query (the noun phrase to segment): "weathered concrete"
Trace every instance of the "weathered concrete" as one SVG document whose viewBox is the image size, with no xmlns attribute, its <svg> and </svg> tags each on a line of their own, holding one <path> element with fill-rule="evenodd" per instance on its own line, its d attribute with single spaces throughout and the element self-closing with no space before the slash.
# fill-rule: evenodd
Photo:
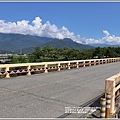
<svg viewBox="0 0 120 120">
<path fill-rule="evenodd" d="M 64 70 L 60 72 L 43 73 L 38 75 L 25 76 L 17 77 L 6 79 L 7 78 L 1 79 L 0 80 L 0 117 L 3 118 L 56 118 L 64 114 L 65 110 L 65 107 L 77 107 L 83 104 L 99 95 L 101 95 L 104 91 L 105 93 L 105 80 L 109 77 L 113 75 L 118 73 L 120 70 L 120 62 L 115 62 L 117 63 L 112 63 L 82 68 L 68 70 Z"/>
<path fill-rule="evenodd" d="M 93 65 L 97 65 L 109 63 L 114 62 L 119 62 L 120 60 L 120 58 L 106 58 L 102 59 L 96 59 L 80 60 L 64 61 L 60 61 L 48 62 L 32 63 L 27 63 L 11 64 L 4 64 L 0 65 L 0 69 L 3 68 L 3 69 L 2 73 L 3 72 L 2 74 L 0 70 L 0 74 L 2 75 L 5 75 L 6 78 L 10 78 L 10 75 L 14 73 L 16 74 L 21 73 L 25 73 L 26 71 L 27 75 L 31 75 L 31 70 L 32 72 L 31 68 L 32 66 L 36 68 L 35 66 L 39 67 L 41 68 L 37 68 L 38 70 L 36 71 L 41 71 L 38 69 L 42 69 L 41 70 L 45 72 L 43 73 L 48 73 L 48 70 L 52 69 L 48 66 L 50 65 L 55 66 L 53 67 L 57 68 L 57 71 L 60 71 L 61 67 L 64 68 L 71 69 L 71 67 L 76 66 L 76 68 L 89 66 Z M 24 69 L 20 72 L 18 67 L 26 67 L 26 70 L 24 70 Z M 14 72 L 14 68 L 17 68 L 17 72 L 16 69 Z M 34 72 L 34 69 L 33 70 Z"/>
<path fill-rule="evenodd" d="M 120 73 L 117 74 L 116 75 L 112 76 L 107 79 L 106 80 L 105 90 L 107 94 L 107 92 L 110 92 L 111 93 L 111 111 L 110 112 L 111 112 L 111 114 L 115 114 L 116 111 L 116 109 L 115 109 L 115 98 L 120 95 L 119 90 L 120 89 Z M 117 92 L 117 93 L 116 92 Z M 115 93 L 116 93 L 116 94 Z"/>
</svg>

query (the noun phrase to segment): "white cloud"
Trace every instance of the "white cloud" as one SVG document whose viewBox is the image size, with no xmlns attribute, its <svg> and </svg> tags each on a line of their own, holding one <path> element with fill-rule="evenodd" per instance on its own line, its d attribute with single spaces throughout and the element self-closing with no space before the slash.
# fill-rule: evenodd
<svg viewBox="0 0 120 120">
<path fill-rule="evenodd" d="M 36 17 L 35 20 L 32 21 L 32 22 L 36 28 L 40 28 L 42 25 L 41 21 L 42 23 L 42 19 L 41 19 L 38 17 Z"/>
<path fill-rule="evenodd" d="M 110 34 L 107 30 L 103 30 L 103 32 L 105 35 L 106 36 L 102 38 L 97 40 L 97 39 L 90 38 L 86 39 L 88 38 L 83 38 L 81 39 L 82 43 L 87 44 L 105 44 L 116 45 L 120 45 L 120 37 L 119 36 L 111 35 Z"/>
<path fill-rule="evenodd" d="M 74 41 L 78 41 L 76 40 L 80 41 L 80 39 L 79 35 L 77 36 L 75 36 L 73 32 L 71 32 L 65 27 L 64 26 L 60 29 L 58 29 L 58 28 L 54 23 L 52 26 L 48 20 L 45 24 L 42 24 L 42 19 L 40 17 L 36 17 L 32 22 L 33 25 L 30 25 L 28 20 L 17 21 L 16 23 L 14 22 L 5 22 L 4 20 L 0 20 L 0 32 L 3 33 L 18 33 L 23 34 L 27 35 L 25 34 L 35 35 L 47 37 L 62 39 L 65 38 L 70 38 L 74 40 Z"/>
<path fill-rule="evenodd" d="M 110 35 L 108 31 L 107 30 L 103 30 L 103 33 L 107 36 L 109 36 Z"/>
<path fill-rule="evenodd" d="M 80 35 L 76 35 L 72 32 L 70 32 L 64 25 L 62 28 L 58 29 L 58 28 L 54 23 L 52 26 L 48 20 L 45 24 L 42 24 L 42 19 L 40 17 L 36 17 L 32 22 L 32 26 L 31 23 L 30 25 L 28 20 L 24 20 L 15 22 L 5 22 L 5 20 L 0 20 L 0 32 L 3 33 L 14 33 L 25 34 L 41 36 L 46 37 L 56 38 L 61 39 L 66 38 L 70 38 L 74 41 L 79 42 L 77 43 L 90 44 L 112 44 L 110 45 L 119 44 L 120 46 L 120 38 L 119 36 L 111 35 L 110 34 L 107 30 L 103 30 L 103 32 L 105 35 L 104 37 L 100 39 L 88 38 L 81 38 Z"/>
</svg>

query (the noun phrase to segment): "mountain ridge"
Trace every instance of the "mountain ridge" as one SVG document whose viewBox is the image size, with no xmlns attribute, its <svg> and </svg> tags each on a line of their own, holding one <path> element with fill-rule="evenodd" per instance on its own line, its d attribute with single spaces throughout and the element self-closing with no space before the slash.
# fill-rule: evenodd
<svg viewBox="0 0 120 120">
<path fill-rule="evenodd" d="M 54 38 L 42 37 L 31 35 L 16 34 L 10 33 L 0 33 L 0 50 L 7 51 L 14 53 L 19 53 L 20 51 L 20 49 L 22 49 L 22 53 L 28 53 L 33 52 L 33 51 L 36 46 L 42 47 L 47 46 L 52 46 L 50 47 L 62 49 L 65 47 L 67 47 L 71 49 L 81 49 L 79 50 L 85 49 L 89 49 L 93 48 L 92 46 L 80 44 L 76 42 L 75 43 L 72 39 L 68 38 L 60 39 Z M 25 50 L 29 52 L 24 52 Z"/>
</svg>

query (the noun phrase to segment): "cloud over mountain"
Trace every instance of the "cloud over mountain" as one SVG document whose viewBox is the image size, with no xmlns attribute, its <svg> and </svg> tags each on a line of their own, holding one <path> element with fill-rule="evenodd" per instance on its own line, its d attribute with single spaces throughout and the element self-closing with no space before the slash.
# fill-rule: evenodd
<svg viewBox="0 0 120 120">
<path fill-rule="evenodd" d="M 103 30 L 103 33 L 106 35 L 102 38 L 97 40 L 93 38 L 81 38 L 80 35 L 76 35 L 72 32 L 70 32 L 64 25 L 62 28 L 58 29 L 58 27 L 54 24 L 50 24 L 50 22 L 48 21 L 44 24 L 42 24 L 42 19 L 39 17 L 37 17 L 32 21 L 32 25 L 28 23 L 31 21 L 25 20 L 14 22 L 7 22 L 4 20 L 0 20 L 0 32 L 3 33 L 17 33 L 27 35 L 27 34 L 30 35 L 35 35 L 44 37 L 48 37 L 61 39 L 66 38 L 70 38 L 74 41 L 81 43 L 88 44 L 112 44 L 110 45 L 119 44 L 120 46 L 120 38 L 119 36 L 111 35 L 110 34 L 107 30 Z"/>
<path fill-rule="evenodd" d="M 42 19 L 40 17 L 36 17 L 35 20 L 32 21 L 32 24 L 34 25 L 30 25 L 28 20 L 17 21 L 16 23 L 14 22 L 5 22 L 4 20 L 0 20 L 0 32 L 5 33 L 17 33 L 24 34 L 35 35 L 44 37 L 59 38 L 57 39 L 69 38 L 73 39 L 74 41 L 78 41 L 76 40 L 80 41 L 80 36 L 78 35 L 79 36 L 75 36 L 73 32 L 71 32 L 65 27 L 64 26 L 60 29 L 58 29 L 58 28 L 54 23 L 52 26 L 48 20 L 45 24 L 42 24 Z"/>
<path fill-rule="evenodd" d="M 86 44 L 105 44 L 116 45 L 120 45 L 120 37 L 119 36 L 111 35 L 110 34 L 107 30 L 103 30 L 103 32 L 105 35 L 106 36 L 102 38 L 97 40 L 96 39 L 88 38 L 90 39 L 82 38 L 82 42 Z"/>
</svg>

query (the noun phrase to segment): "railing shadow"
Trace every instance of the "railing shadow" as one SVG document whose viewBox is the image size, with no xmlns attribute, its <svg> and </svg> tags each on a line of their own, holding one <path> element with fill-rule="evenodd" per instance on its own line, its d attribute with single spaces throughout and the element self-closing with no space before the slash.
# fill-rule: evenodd
<svg viewBox="0 0 120 120">
<path fill-rule="evenodd" d="M 103 92 L 102 94 L 94 98 L 83 104 L 77 107 L 84 107 L 82 108 L 86 107 L 97 108 L 97 110 L 91 114 L 91 117 L 98 118 L 100 118 L 100 101 L 101 97 L 105 97 L 105 95 Z M 81 114 L 77 113 L 76 115 L 76 112 L 74 116 L 74 113 L 66 113 L 56 118 L 84 118 L 87 114 L 88 113 L 84 114 Z"/>
</svg>

